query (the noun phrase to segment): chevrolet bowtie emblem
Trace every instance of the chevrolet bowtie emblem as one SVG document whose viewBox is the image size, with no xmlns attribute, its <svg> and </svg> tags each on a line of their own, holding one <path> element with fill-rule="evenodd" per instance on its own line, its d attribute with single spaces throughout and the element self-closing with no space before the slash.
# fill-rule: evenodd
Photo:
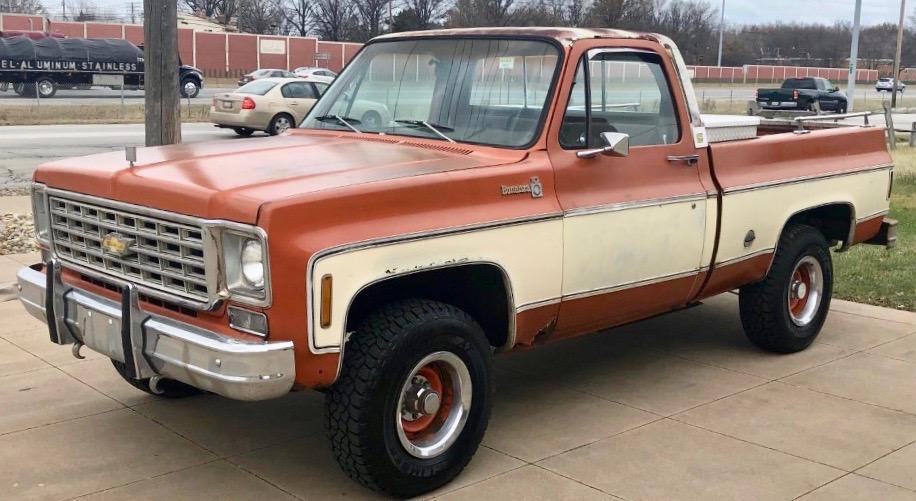
<svg viewBox="0 0 916 501">
<path fill-rule="evenodd" d="M 124 257 L 132 253 L 131 249 L 130 249 L 134 242 L 134 239 L 125 237 L 113 232 L 106 234 L 101 243 L 102 249 L 107 253 L 120 257 Z"/>
</svg>

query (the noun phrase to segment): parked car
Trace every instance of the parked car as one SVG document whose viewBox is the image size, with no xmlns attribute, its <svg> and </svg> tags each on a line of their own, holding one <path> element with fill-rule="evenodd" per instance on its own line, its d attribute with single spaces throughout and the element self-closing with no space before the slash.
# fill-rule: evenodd
<svg viewBox="0 0 916 501">
<path fill-rule="evenodd" d="M 210 121 L 220 128 L 232 128 L 239 136 L 250 136 L 256 131 L 264 131 L 271 135 L 277 135 L 297 126 L 311 109 L 320 95 L 319 89 L 312 83 L 296 78 L 261 78 L 244 85 L 234 92 L 217 94 L 213 97 L 210 112 Z"/>
<path fill-rule="evenodd" d="M 764 109 L 784 109 L 813 111 L 817 102 L 821 110 L 832 111 L 839 113 L 846 113 L 848 106 L 847 96 L 836 86 L 827 79 L 812 77 L 786 79 L 779 89 L 768 88 L 758 89 L 756 99 L 759 106 Z"/>
<path fill-rule="evenodd" d="M 607 29 L 498 27 L 388 34 L 371 40 L 317 102 L 300 127 L 280 137 L 139 149 L 131 163 L 114 153 L 51 161 L 35 171 L 32 198 L 42 261 L 17 272 L 20 301 L 31 314 L 48 323 L 51 341 L 101 352 L 130 385 L 163 398 L 205 391 L 244 401 L 281 397 L 293 388 L 316 388 L 326 392 L 326 428 L 336 460 L 350 477 L 371 488 L 404 498 L 428 492 L 450 481 L 469 463 L 484 435 L 495 399 L 492 377 L 493 353 L 534 347 L 696 305 L 705 298 L 738 289 L 741 322 L 752 343 L 773 353 L 795 353 L 812 345 L 828 316 L 834 279 L 831 252 L 863 243 L 891 246 L 895 239 L 895 222 L 887 217 L 894 170 L 881 127 L 805 125 L 810 133 L 796 134 L 796 124 L 773 124 L 758 132 L 756 117 L 709 118 L 701 116 L 687 68 L 673 41 L 665 36 Z M 399 66 L 386 76 L 371 69 L 410 58 L 435 67 L 418 75 L 414 65 Z M 390 110 L 391 119 L 372 122 L 360 118 L 365 102 Z M 546 378 L 563 367 L 544 366 Z M 119 440 L 143 440 L 143 436 L 124 434 Z"/>
<path fill-rule="evenodd" d="M 299 67 L 294 70 L 294 73 L 301 78 L 308 78 L 330 84 L 337 76 L 338 74 L 326 68 L 316 67 Z"/>
<path fill-rule="evenodd" d="M 891 92 L 895 87 L 894 83 L 896 79 L 888 77 L 879 78 L 875 85 L 876 91 L 881 92 Z M 901 81 L 896 84 L 896 90 L 901 93 L 905 92 L 906 84 Z"/>
<path fill-rule="evenodd" d="M 289 71 L 278 69 L 259 69 L 243 75 L 237 82 L 239 87 L 240 87 L 254 80 L 265 78 L 296 78 L 296 75 Z"/>
</svg>

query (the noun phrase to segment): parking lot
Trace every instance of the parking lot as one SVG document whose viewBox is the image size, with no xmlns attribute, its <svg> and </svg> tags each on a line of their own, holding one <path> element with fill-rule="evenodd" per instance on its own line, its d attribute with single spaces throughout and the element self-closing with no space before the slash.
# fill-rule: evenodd
<svg viewBox="0 0 916 501">
<path fill-rule="evenodd" d="M 757 500 L 916 499 L 916 314 L 836 301 L 822 335 L 812 348 L 794 355 L 771 355 L 755 349 L 744 339 L 737 314 L 737 297 L 728 293 L 695 308 L 603 333 L 497 358 L 495 412 L 483 445 L 463 475 L 430 496 L 448 499 L 752 499 Z M 350 481 L 338 468 L 323 434 L 323 395 L 308 391 L 261 403 L 236 402 L 210 395 L 163 401 L 138 391 L 119 379 L 108 360 L 87 352 L 85 361 L 72 358 L 69 348 L 50 344 L 43 325 L 29 317 L 15 300 L 0 303 L 0 450 L 0 489 L 8 499 L 368 499 L 378 497 Z M 10 280 L 15 269 L 36 256 L 0 256 L 0 283 Z"/>
</svg>

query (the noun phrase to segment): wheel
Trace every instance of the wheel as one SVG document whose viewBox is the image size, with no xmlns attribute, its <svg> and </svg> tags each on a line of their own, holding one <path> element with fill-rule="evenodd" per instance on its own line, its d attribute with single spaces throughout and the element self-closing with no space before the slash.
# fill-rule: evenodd
<svg viewBox="0 0 916 501">
<path fill-rule="evenodd" d="M 200 91 L 200 86 L 194 79 L 190 78 L 186 78 L 181 81 L 180 88 L 181 96 L 185 98 L 196 98 Z"/>
<path fill-rule="evenodd" d="M 235 127 L 237 128 L 233 128 L 234 132 L 238 135 L 244 137 L 249 137 L 255 132 L 254 129 L 242 127 Z"/>
<path fill-rule="evenodd" d="M 36 88 L 40 98 L 49 98 L 53 97 L 56 93 L 57 89 L 57 85 L 52 79 L 48 78 L 41 78 L 36 81 Z M 33 93 L 35 92 L 33 89 Z"/>
<path fill-rule="evenodd" d="M 847 113 L 848 105 L 847 103 L 840 103 L 837 105 L 836 112 L 838 114 L 843 114 Z"/>
<path fill-rule="evenodd" d="M 760 348 L 779 353 L 790 353 L 800 351 L 808 347 L 819 334 L 827 315 L 832 295 L 833 275 L 832 262 L 827 241 L 817 229 L 806 225 L 792 225 L 783 232 L 769 273 L 762 282 L 740 288 L 739 305 L 742 324 L 748 338 Z"/>
<path fill-rule="evenodd" d="M 444 485 L 460 473 L 475 453 L 486 429 L 491 408 L 491 348 L 480 326 L 466 313 L 450 305 L 430 300 L 407 300 L 388 305 L 371 314 L 354 333 L 347 345 L 339 379 L 326 395 L 328 433 L 334 453 L 342 469 L 353 479 L 370 488 L 400 497 L 416 496 Z"/>
<path fill-rule="evenodd" d="M 9 88 L 9 83 L 7 82 L 0 82 L 0 92 L 6 92 Z"/>
<path fill-rule="evenodd" d="M 268 134 L 273 135 L 278 135 L 292 128 L 295 128 L 295 124 L 292 117 L 284 112 L 273 117 L 267 129 Z"/>
<path fill-rule="evenodd" d="M 158 384 L 159 393 L 154 392 L 150 387 L 150 378 L 144 379 L 136 380 L 129 376 L 125 364 L 116 360 L 111 361 L 120 376 L 127 382 L 136 388 L 149 394 L 164 398 L 181 398 L 202 393 L 202 391 L 196 388 L 179 381 L 168 379 L 161 379 Z"/>
<path fill-rule="evenodd" d="M 360 117 L 361 124 L 367 128 L 374 129 L 380 128 L 382 120 L 378 112 L 369 110 Z"/>
<path fill-rule="evenodd" d="M 20 82 L 13 85 L 14 92 L 18 95 L 24 97 L 30 97 L 34 95 L 34 87 L 32 84 L 28 84 Z"/>
</svg>

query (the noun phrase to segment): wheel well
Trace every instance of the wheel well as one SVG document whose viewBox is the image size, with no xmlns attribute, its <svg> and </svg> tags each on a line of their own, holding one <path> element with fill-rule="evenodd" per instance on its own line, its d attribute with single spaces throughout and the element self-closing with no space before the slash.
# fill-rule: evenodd
<svg viewBox="0 0 916 501">
<path fill-rule="evenodd" d="M 842 241 L 847 246 L 854 219 L 854 211 L 851 205 L 846 203 L 836 203 L 807 209 L 793 215 L 786 224 L 783 230 L 793 224 L 803 224 L 811 226 L 819 230 L 829 242 Z"/>
<path fill-rule="evenodd" d="M 404 275 L 377 282 L 360 291 L 351 303 L 346 319 L 346 332 L 354 331 L 370 313 L 387 303 L 408 298 L 419 298 L 440 301 L 458 307 L 473 317 L 482 327 L 492 346 L 501 347 L 506 345 L 513 321 L 509 310 L 514 307 L 511 301 L 508 279 L 501 268 L 493 264 L 480 263 L 448 267 Z"/>
</svg>

